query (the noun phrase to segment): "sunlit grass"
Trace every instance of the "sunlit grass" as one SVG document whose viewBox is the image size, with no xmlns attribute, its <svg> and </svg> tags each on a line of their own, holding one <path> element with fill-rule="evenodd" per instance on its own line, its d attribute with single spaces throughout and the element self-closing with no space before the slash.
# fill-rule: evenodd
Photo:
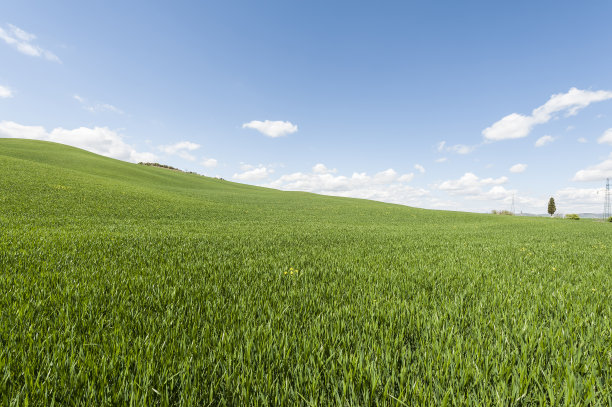
<svg viewBox="0 0 612 407">
<path fill-rule="evenodd" d="M 612 404 L 611 244 L 612 224 L 580 220 L 538 219 L 430 211 L 373 202 L 276 191 L 116 161 L 55 144 L 5 139 L 0 141 L 0 393 L 2 405 L 145 404 L 174 405 L 608 405 Z"/>
</svg>

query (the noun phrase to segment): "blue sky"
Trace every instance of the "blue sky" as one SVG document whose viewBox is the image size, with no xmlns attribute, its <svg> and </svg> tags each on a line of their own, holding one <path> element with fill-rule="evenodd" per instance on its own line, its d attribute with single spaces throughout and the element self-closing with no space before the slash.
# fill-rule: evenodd
<svg viewBox="0 0 612 407">
<path fill-rule="evenodd" d="M 487 212 L 493 209 L 510 209 L 513 195 L 517 211 L 545 213 L 548 197 L 555 196 L 560 212 L 602 212 L 604 178 L 612 175 L 612 32 L 609 22 L 612 3 L 604 1 L 422 2 L 374 2 L 284 1 L 171 2 L 104 1 L 6 2 L 0 6 L 0 137 L 21 137 L 57 141 L 127 161 L 155 161 L 229 180 L 284 189 L 366 198 L 430 208 Z"/>
</svg>

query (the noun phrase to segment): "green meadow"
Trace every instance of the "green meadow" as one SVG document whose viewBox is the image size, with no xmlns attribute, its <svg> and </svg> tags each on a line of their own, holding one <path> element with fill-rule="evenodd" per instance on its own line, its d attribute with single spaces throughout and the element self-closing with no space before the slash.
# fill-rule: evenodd
<svg viewBox="0 0 612 407">
<path fill-rule="evenodd" d="M 594 221 L 515 217 L 428 210 L 362 200 L 259 188 L 192 174 L 122 162 L 56 143 L 0 138 L 0 405 L 90 405 L 365 406 L 462 405 L 612 405 L 612 224 Z"/>
</svg>

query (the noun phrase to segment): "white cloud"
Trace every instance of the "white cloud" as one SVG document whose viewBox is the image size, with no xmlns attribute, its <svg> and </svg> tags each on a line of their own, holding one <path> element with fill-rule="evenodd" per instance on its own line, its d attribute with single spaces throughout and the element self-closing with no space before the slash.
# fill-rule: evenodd
<svg viewBox="0 0 612 407">
<path fill-rule="evenodd" d="M 469 197 L 470 199 L 487 200 L 506 200 L 511 199 L 512 195 L 516 193 L 516 190 L 508 190 L 501 186 L 493 186 L 490 190 L 482 192 L 473 196 Z"/>
<path fill-rule="evenodd" d="M 397 180 L 397 181 L 402 182 L 409 182 L 414 178 L 414 174 L 412 173 L 407 173 L 409 174 L 404 174 L 398 177 Z"/>
<path fill-rule="evenodd" d="M 312 173 L 305 173 L 299 172 L 283 175 L 263 186 L 285 190 L 304 191 L 337 196 L 360 198 L 411 205 L 421 205 L 421 198 L 429 195 L 429 191 L 421 188 L 415 188 L 404 184 L 414 177 L 413 173 L 401 175 L 391 168 L 372 175 L 355 172 L 350 176 L 334 175 L 329 172 L 318 172 L 314 169 L 322 169 L 315 166 Z"/>
<path fill-rule="evenodd" d="M 531 115 L 526 116 L 516 113 L 509 114 L 482 131 L 485 140 L 490 141 L 496 141 L 508 139 L 513 139 L 526 137 L 531 131 L 535 125 L 546 123 L 557 116 L 557 113 L 565 112 L 567 116 L 575 115 L 581 109 L 586 107 L 592 103 L 612 99 L 612 92 L 608 91 L 594 91 L 582 90 L 575 88 L 571 88 L 567 93 L 557 94 L 553 94 L 545 104 L 533 110 Z"/>
<path fill-rule="evenodd" d="M 69 145 L 109 157 L 132 162 L 147 161 L 154 161 L 157 159 L 154 154 L 146 152 L 138 152 L 134 148 L 123 141 L 123 137 L 116 132 L 105 127 L 96 127 L 92 128 L 82 127 L 70 130 L 68 129 L 58 128 L 48 131 L 42 126 L 31 126 L 23 125 L 10 121 L 2 121 L 0 124 L 0 137 L 32 139 L 50 141 Z"/>
<path fill-rule="evenodd" d="M 487 193 L 483 192 L 483 188 L 490 186 L 498 186 L 507 182 L 508 178 L 504 176 L 495 179 L 493 178 L 487 178 L 481 179 L 474 174 L 469 172 L 456 180 L 448 180 L 437 185 L 437 189 L 448 192 L 453 195 L 462 195 L 483 196 L 487 194 L 492 194 L 497 195 L 502 191 L 499 189 L 493 188 Z"/>
<path fill-rule="evenodd" d="M 254 181 L 259 181 L 269 177 L 274 171 L 274 170 L 268 167 L 263 166 L 259 166 L 251 169 L 247 169 L 247 170 L 241 173 L 235 173 L 233 176 L 234 179 L 241 181 L 245 181 L 249 182 Z M 245 166 L 242 167 L 245 168 Z"/>
<path fill-rule="evenodd" d="M 557 191 L 555 194 L 555 201 L 561 201 L 570 202 L 573 204 L 602 204 L 604 199 L 604 188 L 577 188 L 569 187 Z"/>
<path fill-rule="evenodd" d="M 416 164 L 415 163 L 414 168 L 417 170 L 422 174 L 426 172 L 425 168 L 421 165 L 420 164 Z"/>
<path fill-rule="evenodd" d="M 612 144 L 612 128 L 609 128 L 611 129 L 606 130 L 602 136 L 598 138 L 597 142 L 601 144 L 605 143 L 610 144 Z"/>
<path fill-rule="evenodd" d="M 335 173 L 337 172 L 337 169 L 331 169 L 327 168 L 324 164 L 320 163 L 319 163 L 312 167 L 313 172 L 318 174 Z"/>
<path fill-rule="evenodd" d="M 442 157 L 437 159 L 434 161 L 437 163 L 442 163 L 447 161 L 447 158 L 446 157 Z"/>
<path fill-rule="evenodd" d="M 162 151 L 168 154 L 176 155 L 184 159 L 191 161 L 195 161 L 196 158 L 191 154 L 189 154 L 189 151 L 194 151 L 200 148 L 200 145 L 192 142 L 186 141 L 182 141 L 171 145 L 164 145 L 157 147 Z"/>
<path fill-rule="evenodd" d="M 521 173 L 525 171 L 527 167 L 527 164 L 523 164 L 519 163 L 514 165 L 509 169 L 510 172 L 515 173 Z"/>
<path fill-rule="evenodd" d="M 546 135 L 541 137 L 534 143 L 535 147 L 541 147 L 547 144 L 552 143 L 555 139 L 555 138 L 549 135 Z"/>
<path fill-rule="evenodd" d="M 601 181 L 607 178 L 612 177 L 612 154 L 607 158 L 607 159 L 600 163 L 577 172 L 572 179 L 574 181 Z"/>
<path fill-rule="evenodd" d="M 93 113 L 100 112 L 110 112 L 120 114 L 125 114 L 122 110 L 110 104 L 97 102 L 92 104 L 88 103 L 86 99 L 77 94 L 73 94 L 73 98 L 83 105 L 83 109 Z"/>
<path fill-rule="evenodd" d="M 0 98 L 10 98 L 14 96 L 12 91 L 10 88 L 0 85 Z"/>
<path fill-rule="evenodd" d="M 458 154 L 462 154 L 462 155 L 471 153 L 477 147 L 475 146 L 471 146 L 460 144 L 459 144 L 447 147 L 447 150 Z"/>
<path fill-rule="evenodd" d="M 377 186 L 389 184 L 396 182 L 406 182 L 413 178 L 413 174 L 409 174 L 399 175 L 394 169 L 388 169 L 372 175 L 365 173 L 354 173 L 350 176 L 338 175 L 333 175 L 329 173 L 304 173 L 298 172 L 282 176 L 268 185 L 275 188 L 323 193 L 323 191 L 332 192 L 344 192 L 371 186 Z"/>
<path fill-rule="evenodd" d="M 582 137 L 581 137 L 576 140 L 580 143 L 586 143 L 589 141 L 586 138 Z"/>
<path fill-rule="evenodd" d="M 254 129 L 267 136 L 273 138 L 280 137 L 297 132 L 299 127 L 288 121 L 272 121 L 268 120 L 262 121 L 255 120 L 248 123 L 243 124 L 241 128 L 249 128 Z"/>
<path fill-rule="evenodd" d="M 470 146 L 462 144 L 451 145 L 447 145 L 446 141 L 442 141 L 437 143 L 437 151 L 441 152 L 445 151 L 463 155 L 468 154 L 475 150 L 476 145 Z"/>
<path fill-rule="evenodd" d="M 42 57 L 48 60 L 61 63 L 61 60 L 56 55 L 49 51 L 44 49 L 37 45 L 31 42 L 36 39 L 35 35 L 27 32 L 11 24 L 8 24 L 6 29 L 0 27 L 0 39 L 16 49 L 23 54 L 36 57 Z"/>
<path fill-rule="evenodd" d="M 601 213 L 603 208 L 605 190 L 603 187 L 599 188 L 578 188 L 568 187 L 557 191 L 553 196 L 554 196 L 558 212 L 563 213 L 583 213 L 587 212 L 594 213 Z"/>
<path fill-rule="evenodd" d="M 212 158 L 204 158 L 202 162 L 201 163 L 204 167 L 209 168 L 214 168 L 218 165 L 218 161 L 216 159 Z"/>
</svg>

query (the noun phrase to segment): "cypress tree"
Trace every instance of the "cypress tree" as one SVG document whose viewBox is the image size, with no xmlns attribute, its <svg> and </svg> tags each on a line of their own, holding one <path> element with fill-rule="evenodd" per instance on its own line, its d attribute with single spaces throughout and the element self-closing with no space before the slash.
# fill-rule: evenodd
<svg viewBox="0 0 612 407">
<path fill-rule="evenodd" d="M 548 203 L 548 214 L 552 217 L 553 215 L 556 211 L 556 207 L 555 202 L 553 197 L 551 197 Z"/>
</svg>

